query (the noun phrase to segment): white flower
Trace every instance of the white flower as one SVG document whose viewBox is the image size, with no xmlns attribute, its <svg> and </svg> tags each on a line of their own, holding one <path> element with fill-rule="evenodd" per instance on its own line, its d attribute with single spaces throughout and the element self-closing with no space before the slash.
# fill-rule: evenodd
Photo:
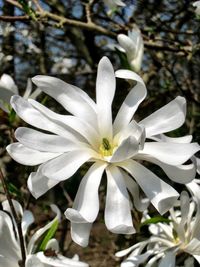
<svg viewBox="0 0 200 267">
<path fill-rule="evenodd" d="M 3 74 L 0 79 L 0 108 L 6 112 L 8 113 L 9 111 L 10 100 L 13 95 L 18 95 L 19 93 L 17 86 L 11 76 L 7 74 Z M 31 98 L 35 99 L 40 93 L 41 92 L 39 89 L 35 90 L 31 95 L 32 90 L 32 86 L 31 81 L 32 80 L 28 79 L 27 84 L 27 86 L 23 97 L 26 99 L 30 97 Z"/>
<path fill-rule="evenodd" d="M 122 48 L 126 54 L 127 56 L 128 61 L 133 70 L 137 72 L 141 69 L 141 67 L 143 56 L 144 48 L 143 39 L 141 33 L 139 29 L 132 29 L 132 31 L 128 31 L 128 36 L 124 34 L 119 34 L 117 37 L 119 43 Z"/>
<path fill-rule="evenodd" d="M 59 248 L 57 240 L 53 239 L 49 240 L 45 248 L 45 251 L 35 252 L 36 247 L 41 237 L 56 221 L 60 220 L 60 211 L 55 205 L 51 205 L 52 210 L 56 213 L 56 217 L 50 222 L 46 225 L 35 232 L 35 233 L 30 239 L 28 243 L 25 248 L 27 256 L 26 261 L 25 267 L 50 267 L 54 266 L 59 267 L 88 267 L 88 264 L 79 261 L 76 255 L 73 259 L 67 258 L 58 253 Z M 16 229 L 16 224 L 13 217 L 10 217 L 5 211 L 9 212 L 11 214 L 10 208 L 8 202 L 4 201 L 2 204 L 4 211 L 0 211 L 0 267 L 19 267 L 18 262 L 21 258 L 21 251 L 19 241 L 14 232 L 14 228 Z M 16 201 L 12 200 L 16 210 L 22 217 L 22 224 L 21 224 L 24 240 L 26 242 L 26 237 L 27 231 L 29 227 L 34 221 L 33 215 L 30 211 L 26 210 L 23 212 L 21 205 Z M 48 252 L 54 252 L 54 256 L 47 255 Z"/>
<path fill-rule="evenodd" d="M 87 245 L 90 231 L 92 224 L 96 218 L 99 210 L 99 204 L 98 191 L 102 176 L 105 170 L 107 177 L 107 192 L 105 210 L 105 223 L 108 229 L 114 233 L 130 234 L 136 231 L 133 226 L 130 210 L 131 206 L 128 191 L 132 194 L 135 207 L 140 210 L 144 210 L 148 205 L 139 199 L 139 185 L 157 210 L 163 215 L 173 204 L 179 195 L 173 188 L 136 160 L 146 160 L 156 164 L 174 181 L 181 183 L 188 183 L 195 177 L 195 164 L 183 165 L 199 148 L 198 144 L 194 143 L 183 144 L 179 143 L 148 141 L 159 134 L 173 130 L 181 126 L 185 119 L 185 101 L 184 97 L 178 97 L 160 109 L 138 123 L 134 120 L 133 116 L 139 105 L 144 99 L 146 95 L 146 88 L 141 78 L 130 70 L 118 70 L 115 74 L 109 59 L 105 57 L 99 62 L 96 85 L 96 103 L 82 90 L 53 77 L 43 76 L 35 76 L 32 81 L 44 92 L 51 96 L 73 115 L 61 115 L 54 112 L 32 99 L 25 100 L 19 96 L 13 96 L 11 100 L 12 107 L 22 119 L 33 126 L 51 133 L 51 134 L 24 127 L 18 128 L 15 133 L 16 138 L 19 142 L 9 145 L 6 150 L 19 163 L 32 166 L 40 165 L 36 172 L 31 173 L 28 179 L 28 188 L 36 198 L 42 195 L 58 183 L 71 177 L 79 168 L 83 164 L 88 161 L 93 163 L 82 180 L 72 208 L 65 212 L 66 217 L 72 222 L 71 231 L 73 240 L 83 246 Z M 136 85 L 131 89 L 124 101 L 113 123 L 111 107 L 115 92 L 116 77 L 128 79 L 136 81 Z M 186 173 L 182 179 L 181 174 Z"/>
<path fill-rule="evenodd" d="M 113 9 L 117 7 L 118 6 L 122 6 L 122 7 L 127 5 L 124 4 L 126 3 L 124 3 L 120 0 L 103 0 L 106 5 L 111 9 Z"/>
<path fill-rule="evenodd" d="M 151 234 L 151 236 L 148 240 L 137 243 L 131 247 L 125 250 L 116 253 L 116 256 L 121 257 L 131 253 L 126 260 L 122 262 L 121 267 L 137 267 L 140 263 L 149 262 L 144 266 L 149 267 L 153 266 L 157 262 L 156 266 L 161 267 L 165 266 L 176 267 L 176 256 L 184 252 L 192 256 L 200 263 L 200 191 L 200 187 L 194 182 L 190 182 L 187 186 L 194 198 L 190 201 L 189 195 L 185 191 L 181 193 L 180 202 L 180 210 L 178 210 L 173 208 L 169 209 L 170 215 L 169 219 L 172 221 L 168 224 L 162 223 L 154 224 L 150 225 L 149 229 Z M 187 263 L 191 262 L 190 257 L 187 262 Z M 147 252 L 143 252 L 143 251 L 147 249 Z"/>
<path fill-rule="evenodd" d="M 195 13 L 198 15 L 200 15 L 200 1 L 197 1 L 193 3 L 193 6 L 196 8 Z"/>
</svg>

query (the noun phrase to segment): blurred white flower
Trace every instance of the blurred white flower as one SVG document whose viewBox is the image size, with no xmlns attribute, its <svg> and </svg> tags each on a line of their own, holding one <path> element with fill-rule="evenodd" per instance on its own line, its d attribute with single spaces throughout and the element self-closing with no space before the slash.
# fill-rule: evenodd
<svg viewBox="0 0 200 267">
<path fill-rule="evenodd" d="M 37 252 L 35 251 L 42 236 L 45 233 L 50 229 L 55 222 L 60 221 L 60 211 L 55 205 L 51 205 L 51 209 L 56 213 L 56 217 L 50 222 L 46 225 L 35 232 L 25 247 L 27 256 L 26 261 L 25 267 L 54 267 L 52 266 L 61 267 L 88 267 L 88 264 L 79 261 L 76 254 L 72 260 L 63 256 L 58 252 L 59 248 L 58 243 L 56 239 L 50 239 L 47 244 L 44 251 Z M 18 262 L 21 258 L 21 252 L 20 245 L 18 237 L 14 231 L 14 227 L 16 230 L 16 223 L 12 215 L 8 202 L 5 200 L 2 204 L 3 208 L 0 212 L 0 267 L 19 267 Z M 24 212 L 20 204 L 16 201 L 12 200 L 16 211 L 22 218 L 22 223 L 21 225 L 25 244 L 27 239 L 26 235 L 29 227 L 34 221 L 33 215 L 30 211 L 26 210 Z M 53 256 L 50 255 L 54 252 Z M 11 216 L 8 215 L 10 212 Z"/>
<path fill-rule="evenodd" d="M 127 5 L 120 0 L 103 0 L 106 5 L 111 9 L 113 9 L 117 7 L 118 6 L 122 6 L 122 7 Z"/>
<path fill-rule="evenodd" d="M 116 256 L 121 257 L 130 254 L 126 260 L 121 263 L 121 267 L 136 267 L 145 262 L 149 262 L 144 266 L 148 267 L 155 266 L 154 264 L 157 263 L 156 266 L 161 267 L 167 266 L 172 267 L 176 267 L 176 256 L 183 253 L 187 253 L 189 257 L 185 263 L 185 267 L 192 266 L 193 262 L 190 257 L 191 254 L 200 264 L 200 191 L 200 187 L 192 181 L 187 186 L 194 198 L 191 201 L 187 192 L 182 192 L 180 197 L 179 210 L 172 208 L 169 210 L 170 214 L 170 223 L 168 224 L 164 223 L 150 224 L 149 229 L 151 236 L 148 240 L 140 242 L 125 250 L 116 253 Z"/>
<path fill-rule="evenodd" d="M 13 95 L 18 95 L 19 93 L 17 86 L 11 76 L 7 74 L 3 74 L 0 79 L 0 108 L 6 112 L 9 113 L 10 109 L 11 109 L 10 104 L 10 100 Z M 36 89 L 32 94 L 32 84 L 30 79 L 28 79 L 26 88 L 23 96 L 25 99 L 30 98 L 36 99 L 35 98 L 42 92 L 38 89 Z"/>
<path fill-rule="evenodd" d="M 140 71 L 142 63 L 144 48 L 143 39 L 141 33 L 139 29 L 132 29 L 132 31 L 128 31 L 128 36 L 124 34 L 119 34 L 117 37 L 119 43 L 124 52 L 126 53 L 128 61 L 132 69 L 137 72 Z"/>
<path fill-rule="evenodd" d="M 15 31 L 15 27 L 11 25 L 11 23 L 1 21 L 0 24 L 0 36 L 6 37 L 10 35 L 10 33 Z"/>
<path fill-rule="evenodd" d="M 195 8 L 195 13 L 198 15 L 200 15 L 200 1 L 197 1 L 193 3 L 193 5 L 196 9 Z"/>
<path fill-rule="evenodd" d="M 32 81 L 43 91 L 55 99 L 69 112 L 74 115 L 60 115 L 31 99 L 26 100 L 17 95 L 12 97 L 11 104 L 16 113 L 25 121 L 35 127 L 51 133 L 51 134 L 24 127 L 18 128 L 15 133 L 15 137 L 19 142 L 11 144 L 7 148 L 8 153 L 19 163 L 32 166 L 39 165 L 37 171 L 30 174 L 28 181 L 29 190 L 36 198 L 42 195 L 61 181 L 68 179 L 86 162 L 94 162 L 82 180 L 72 208 L 65 212 L 66 217 L 72 222 L 71 231 L 73 240 L 83 246 L 87 245 L 92 224 L 96 218 L 99 210 L 99 204 L 98 191 L 102 176 L 105 170 L 107 177 L 107 192 L 105 210 L 105 223 L 108 229 L 114 233 L 129 234 L 135 232 L 131 215 L 131 206 L 128 191 L 132 194 L 135 207 L 139 210 L 144 210 L 148 203 L 140 201 L 138 184 L 157 210 L 163 215 L 174 203 L 179 195 L 176 190 L 141 164 L 137 160 L 147 160 L 161 167 L 171 180 L 181 183 L 188 183 L 194 178 L 196 173 L 195 164 L 183 165 L 195 153 L 200 149 L 197 143 L 188 143 L 147 141 L 158 135 L 178 128 L 185 122 L 186 102 L 183 97 L 178 97 L 166 105 L 138 123 L 133 118 L 136 110 L 146 96 L 146 88 L 142 79 L 132 71 L 126 70 L 119 70 L 114 73 L 113 67 L 108 58 L 103 57 L 98 66 L 96 86 L 96 103 L 82 90 L 72 85 L 66 83 L 56 78 L 45 76 L 35 76 Z M 112 104 L 116 87 L 116 77 L 135 81 L 135 85 L 130 91 L 121 106 L 113 123 L 112 118 Z"/>
<path fill-rule="evenodd" d="M 56 63 L 52 66 L 51 72 L 54 74 L 60 73 L 65 74 L 66 74 L 70 73 L 70 69 L 76 65 L 76 60 L 68 58 L 62 58 L 58 59 Z"/>
</svg>

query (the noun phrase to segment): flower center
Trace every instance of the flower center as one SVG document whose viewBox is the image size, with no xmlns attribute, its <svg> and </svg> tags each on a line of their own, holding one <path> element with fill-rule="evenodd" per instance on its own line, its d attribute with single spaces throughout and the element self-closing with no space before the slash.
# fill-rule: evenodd
<svg viewBox="0 0 200 267">
<path fill-rule="evenodd" d="M 107 138 L 103 138 L 102 141 L 101 146 L 100 144 L 99 150 L 100 154 L 105 157 L 110 156 L 113 154 L 113 144 L 112 146 Z"/>
</svg>

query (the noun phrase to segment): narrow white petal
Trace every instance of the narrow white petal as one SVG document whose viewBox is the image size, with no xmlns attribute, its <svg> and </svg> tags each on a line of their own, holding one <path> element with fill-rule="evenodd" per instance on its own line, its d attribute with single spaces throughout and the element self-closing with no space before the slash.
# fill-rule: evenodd
<svg viewBox="0 0 200 267">
<path fill-rule="evenodd" d="M 56 205 L 52 204 L 51 207 L 52 211 L 56 214 L 55 218 L 43 227 L 36 231 L 32 236 L 28 244 L 27 252 L 28 254 L 32 254 L 34 249 L 34 246 L 37 241 L 47 230 L 51 228 L 51 227 L 55 222 L 56 221 L 60 221 L 61 217 L 61 213 L 60 211 Z"/>
<path fill-rule="evenodd" d="M 71 236 L 73 241 L 79 245 L 83 247 L 86 247 L 88 245 L 90 233 L 92 225 L 92 223 L 73 223 L 72 221 L 71 226 Z"/>
<path fill-rule="evenodd" d="M 192 140 L 192 135 L 188 135 L 180 137 L 170 137 L 163 134 L 160 134 L 153 136 L 150 138 L 156 141 L 168 142 L 177 143 L 190 143 Z"/>
<path fill-rule="evenodd" d="M 18 141 L 25 146 L 29 148 L 31 148 L 35 150 L 39 150 L 41 152 L 46 152 L 59 153 L 71 151 L 76 149 L 79 148 L 85 144 L 81 143 L 78 143 L 78 144 L 66 138 L 57 135 L 47 134 L 34 130 L 30 128 L 23 127 L 19 127 L 15 132 L 15 136 Z"/>
<path fill-rule="evenodd" d="M 172 101 L 158 110 L 153 113 L 149 116 L 141 121 L 140 120 L 140 124 L 145 125 L 146 135 L 148 137 L 162 133 L 165 133 L 178 128 L 183 124 L 185 120 L 186 110 L 186 102 L 185 98 L 178 96 Z"/>
<path fill-rule="evenodd" d="M 82 90 L 72 85 L 68 84 L 63 81 L 59 79 L 54 77 L 38 75 L 33 78 L 32 79 L 32 80 L 41 90 L 55 99 L 67 110 L 72 114 L 85 120 L 89 123 L 92 122 L 96 122 L 97 119 L 96 114 L 96 106 L 92 99 Z"/>
<path fill-rule="evenodd" d="M 161 260 L 158 266 L 159 267 L 175 267 L 176 256 L 175 253 L 171 252 L 166 252 L 166 254 L 164 256 Z"/>
<path fill-rule="evenodd" d="M 42 152 L 28 148 L 23 145 L 19 143 L 15 143 L 11 144 L 6 147 L 7 151 L 12 158 L 19 163 L 25 165 L 32 166 L 40 164 L 54 158 L 55 158 L 62 154 L 60 153 Z"/>
<path fill-rule="evenodd" d="M 28 188 L 31 193 L 36 199 L 43 195 L 44 194 L 49 190 L 59 183 L 61 181 L 57 180 L 54 180 L 50 179 L 42 174 L 41 172 L 37 171 L 38 172 L 33 172 L 30 174 L 27 182 Z"/>
<path fill-rule="evenodd" d="M 32 212 L 28 210 L 25 210 L 23 214 L 22 221 L 22 228 L 23 236 L 25 236 L 27 232 L 27 231 L 31 224 L 33 224 L 34 220 L 34 217 Z"/>
<path fill-rule="evenodd" d="M 166 164 L 162 162 L 157 159 L 150 156 L 145 155 L 141 155 L 141 159 L 146 160 L 155 164 L 162 168 L 163 170 L 169 178 L 173 181 L 178 183 L 185 184 L 190 182 L 195 178 L 196 172 L 196 167 L 194 163 L 189 164 L 185 165 L 171 166 L 173 165 Z M 138 157 L 137 155 L 137 159 L 140 159 L 139 155 Z"/>
<path fill-rule="evenodd" d="M 12 202 L 15 210 L 18 215 L 18 216 L 22 217 L 23 215 L 23 209 L 20 203 L 17 201 L 13 199 L 12 198 Z M 3 211 L 4 210 L 8 212 L 12 215 L 14 221 L 14 219 L 15 219 L 12 213 L 12 211 L 9 203 L 8 200 L 6 200 L 2 202 Z"/>
<path fill-rule="evenodd" d="M 83 177 L 74 201 L 73 208 L 68 208 L 65 213 L 65 215 L 70 221 L 78 223 L 82 222 L 86 222 L 91 223 L 96 219 L 99 209 L 99 202 L 98 191 L 103 172 L 106 166 L 107 165 L 101 162 L 95 162 L 90 168 L 84 177 Z"/>
<path fill-rule="evenodd" d="M 32 91 L 32 83 L 30 78 L 28 78 L 27 83 L 26 89 L 23 96 L 24 99 L 28 99 Z"/>
<path fill-rule="evenodd" d="M 182 164 L 188 160 L 198 151 L 199 151 L 200 147 L 197 143 L 183 143 L 185 144 L 177 143 L 157 142 L 145 142 L 143 150 L 142 149 L 139 153 L 140 155 L 145 154 L 146 154 L 153 157 L 162 162 L 166 164 L 177 166 Z"/>
<path fill-rule="evenodd" d="M 121 234 L 131 234 L 135 232 L 135 230 L 133 226 L 131 214 L 131 209 L 128 192 L 127 191 L 126 186 L 124 182 L 123 174 L 121 173 L 120 169 L 114 166 L 109 166 L 106 171 L 107 175 L 107 192 L 106 196 L 105 219 L 105 223 L 107 227 L 111 232 Z"/>
<path fill-rule="evenodd" d="M 141 198 L 139 190 L 139 186 L 138 185 L 134 180 L 133 178 L 128 175 L 126 174 L 128 173 L 123 172 L 124 181 L 125 181 L 127 189 L 128 189 L 131 194 L 133 198 L 134 205 L 136 209 L 142 212 L 147 209 L 147 208 L 149 204 L 149 200 L 146 198 Z"/>
<path fill-rule="evenodd" d="M 115 92 L 116 82 L 113 67 L 111 63 L 107 57 L 103 57 L 100 61 L 98 67 L 97 73 L 96 88 L 96 98 L 98 113 L 98 124 L 100 133 L 102 138 L 112 139 L 112 114 L 111 107 Z"/>
<path fill-rule="evenodd" d="M 136 43 L 134 42 L 133 41 L 130 37 L 124 34 L 118 34 L 117 37 L 117 39 L 120 45 L 126 52 L 128 57 L 131 57 L 131 59 L 135 58 L 136 54 Z"/>
<path fill-rule="evenodd" d="M 140 103 L 143 101 L 147 94 L 146 87 L 142 79 L 135 73 L 129 70 L 119 70 L 115 72 L 116 77 L 121 78 L 133 80 L 137 82 L 137 83 L 131 90 L 128 94 L 121 106 L 117 115 L 115 119 L 113 127 L 114 127 L 114 134 L 116 134 L 121 131 L 121 129 L 128 125 L 132 118 Z"/>
<path fill-rule="evenodd" d="M 60 181 L 65 180 L 71 177 L 80 167 L 83 164 L 91 158 L 93 157 L 92 151 L 90 150 L 78 150 L 66 153 L 65 153 L 54 159 L 50 161 L 45 164 L 41 165 L 40 170 L 43 175 L 49 177 L 47 178 L 54 179 Z"/>
<path fill-rule="evenodd" d="M 129 137 L 123 141 L 115 151 L 112 156 L 110 160 L 108 161 L 113 162 L 119 162 L 132 157 L 138 152 L 139 148 L 139 144 L 135 137 L 131 136 Z"/>
<path fill-rule="evenodd" d="M 82 137 L 82 139 L 87 139 L 88 143 L 91 143 L 94 147 L 97 142 L 98 142 L 99 138 L 99 136 L 95 128 L 94 127 L 94 123 L 90 124 L 89 124 L 81 118 L 73 116 L 65 115 L 61 115 L 54 112 L 50 110 L 36 101 L 31 99 L 29 99 L 29 103 L 30 103 L 40 112 L 51 120 L 56 121 L 54 122 L 58 124 L 65 125 L 63 126 L 75 136 L 69 138 L 72 140 L 77 136 L 77 139 L 80 139 L 80 134 Z"/>
<path fill-rule="evenodd" d="M 159 212 L 161 214 L 163 214 L 171 208 L 177 199 L 179 195 L 177 191 L 175 190 L 168 184 L 163 181 L 153 173 L 145 167 L 138 163 L 130 159 L 129 159 L 117 165 L 124 169 L 133 176 L 136 181 L 149 199 L 155 207 Z"/>
<path fill-rule="evenodd" d="M 67 138 L 73 141 L 79 141 L 79 137 L 71 133 L 69 127 L 68 127 L 61 122 L 52 117 L 50 118 L 49 118 L 52 113 L 48 108 L 44 109 L 46 110 L 46 114 L 41 113 L 39 110 L 34 107 L 31 103 L 24 99 L 19 96 L 16 95 L 11 98 L 11 104 L 13 108 L 20 118 L 21 118 L 26 122 L 33 126 L 38 128 L 44 130 L 54 133 Z"/>
<path fill-rule="evenodd" d="M 3 87 L 9 90 L 14 94 L 18 94 L 18 89 L 13 79 L 10 75 L 6 74 L 4 74 L 1 76 L 0 83 L 0 88 Z"/>
</svg>

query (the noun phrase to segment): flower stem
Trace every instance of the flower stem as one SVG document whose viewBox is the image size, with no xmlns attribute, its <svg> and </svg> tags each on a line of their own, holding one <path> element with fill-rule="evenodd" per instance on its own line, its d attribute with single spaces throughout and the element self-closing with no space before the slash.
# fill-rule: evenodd
<svg viewBox="0 0 200 267">
<path fill-rule="evenodd" d="M 18 215 L 14 207 L 9 190 L 4 176 L 2 171 L 0 167 L 0 177 L 5 194 L 8 201 L 14 218 L 17 226 L 17 228 L 19 239 L 20 244 L 21 252 L 22 259 L 19 262 L 19 266 L 21 267 L 25 267 L 26 255 L 24 240 L 22 232 L 21 223 L 21 219 Z"/>
</svg>

